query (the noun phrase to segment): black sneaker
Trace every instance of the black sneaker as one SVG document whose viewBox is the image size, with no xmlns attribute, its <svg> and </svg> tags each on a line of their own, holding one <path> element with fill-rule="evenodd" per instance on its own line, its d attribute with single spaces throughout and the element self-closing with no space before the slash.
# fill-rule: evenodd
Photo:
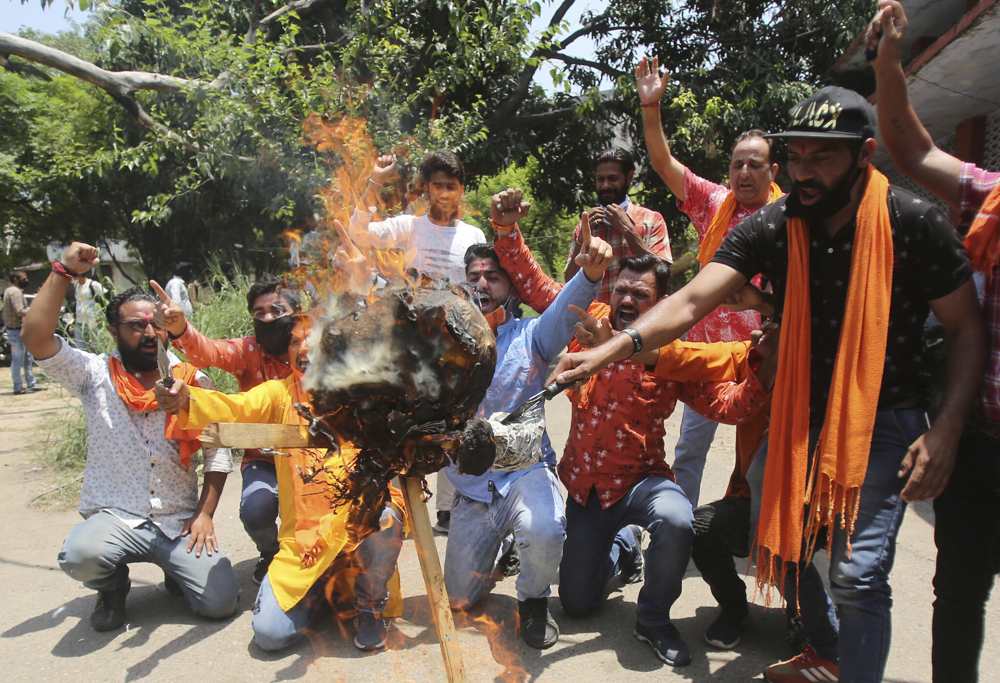
<svg viewBox="0 0 1000 683">
<path fill-rule="evenodd" d="M 623 558 L 622 567 L 621 580 L 624 585 L 639 583 L 643 580 L 644 560 L 642 549 L 643 529 L 640 525 L 629 525 L 637 540 L 637 542 L 629 556 Z"/>
<path fill-rule="evenodd" d="M 90 616 L 90 624 L 95 631 L 104 632 L 115 630 L 123 626 L 126 619 L 125 604 L 127 595 L 130 589 L 130 581 L 126 579 L 124 585 L 120 588 L 108 591 L 100 591 L 94 610 Z"/>
<path fill-rule="evenodd" d="M 438 511 L 436 517 L 436 522 L 433 526 L 433 530 L 444 535 L 449 534 L 450 520 L 450 511 Z"/>
<path fill-rule="evenodd" d="M 722 650 L 730 650 L 735 648 L 740 642 L 744 624 L 748 615 L 748 608 L 744 605 L 740 607 L 725 607 L 721 609 L 717 617 L 705 632 L 705 640 L 709 645 Z"/>
<path fill-rule="evenodd" d="M 270 563 L 273 559 L 273 555 L 270 556 L 262 555 L 257 562 L 252 575 L 252 580 L 255 585 L 260 586 L 268 571 Z"/>
<path fill-rule="evenodd" d="M 537 649 L 546 649 L 557 643 L 559 636 L 559 628 L 549 611 L 547 598 L 536 598 L 518 602 L 520 620 L 519 627 L 519 634 L 526 644 Z"/>
<path fill-rule="evenodd" d="M 353 643 L 359 649 L 365 651 L 373 651 L 383 649 L 386 644 L 386 638 L 388 627 L 387 621 L 382 616 L 380 612 L 365 610 L 359 610 L 354 622 L 356 633 Z"/>
<path fill-rule="evenodd" d="M 633 635 L 640 641 L 649 644 L 658 658 L 669 665 L 677 667 L 685 666 L 691 663 L 691 657 L 687 646 L 674 625 L 668 622 L 665 626 L 647 626 L 637 623 Z"/>
</svg>

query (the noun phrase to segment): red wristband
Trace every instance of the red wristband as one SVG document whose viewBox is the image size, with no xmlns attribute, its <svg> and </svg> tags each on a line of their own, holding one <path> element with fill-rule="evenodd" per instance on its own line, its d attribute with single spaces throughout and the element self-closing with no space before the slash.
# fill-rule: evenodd
<svg viewBox="0 0 1000 683">
<path fill-rule="evenodd" d="M 80 275 L 71 271 L 60 261 L 55 260 L 51 262 L 52 272 L 69 280 Z"/>
</svg>

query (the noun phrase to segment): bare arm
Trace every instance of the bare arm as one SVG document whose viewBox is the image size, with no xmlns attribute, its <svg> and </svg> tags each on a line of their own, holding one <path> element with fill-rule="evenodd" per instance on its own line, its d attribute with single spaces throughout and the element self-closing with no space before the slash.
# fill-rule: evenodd
<svg viewBox="0 0 1000 683">
<path fill-rule="evenodd" d="M 680 337 L 695 323 L 714 309 L 736 291 L 747 283 L 747 278 L 734 268 L 713 262 L 700 271 L 696 277 L 678 292 L 662 300 L 638 319 L 632 326 L 640 335 L 645 349 L 658 348 Z M 629 358 L 634 350 L 632 339 L 628 335 L 618 334 L 600 346 L 577 353 L 564 354 L 553 373 L 561 384 L 580 381 L 612 362 Z"/>
<path fill-rule="evenodd" d="M 59 317 L 70 283 L 68 278 L 53 272 L 47 277 L 24 318 L 22 328 L 22 340 L 29 352 L 39 360 L 50 358 L 57 353 L 60 347 L 59 342 L 55 336 Z M 87 273 L 98 263 L 98 252 L 96 248 L 82 243 L 74 242 L 67 249 L 62 258 L 62 262 L 69 271 L 76 273 Z"/>
<path fill-rule="evenodd" d="M 869 26 L 867 37 L 868 47 L 877 49 L 874 67 L 877 84 L 877 113 L 884 142 L 898 168 L 937 196 L 956 206 L 960 203 L 960 180 L 962 161 L 938 148 L 918 117 L 909 100 L 905 77 L 900 58 L 900 44 L 907 22 L 902 6 L 894 0 L 882 0 L 879 4 L 879 12 Z"/>
<path fill-rule="evenodd" d="M 667 138 L 664 132 L 660 108 L 660 102 L 669 79 L 667 72 L 661 74 L 657 56 L 650 62 L 646 57 L 641 60 L 635 71 L 636 85 L 641 105 L 644 138 L 651 165 L 677 199 L 682 202 L 686 199 L 684 180 L 686 168 L 682 163 L 672 156 Z"/>
<path fill-rule="evenodd" d="M 948 353 L 944 392 L 940 409 L 931 428 L 911 445 L 900 468 L 899 477 L 910 476 L 901 494 L 905 500 L 911 501 L 935 498 L 943 491 L 954 467 L 959 441 L 967 414 L 977 394 L 983 378 L 986 354 L 986 334 L 973 283 L 969 281 L 950 294 L 930 302 L 931 309 L 944 328 Z"/>
</svg>

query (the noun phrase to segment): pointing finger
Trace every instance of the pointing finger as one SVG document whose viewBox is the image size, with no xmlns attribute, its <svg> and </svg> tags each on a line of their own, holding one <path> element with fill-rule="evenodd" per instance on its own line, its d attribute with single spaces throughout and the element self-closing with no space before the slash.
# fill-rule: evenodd
<svg viewBox="0 0 1000 683">
<path fill-rule="evenodd" d="M 568 309 L 576 315 L 583 322 L 587 322 L 591 317 L 589 313 L 585 310 L 580 307 L 573 304 L 568 305 Z"/>
<path fill-rule="evenodd" d="M 150 280 L 149 283 L 150 286 L 162 302 L 168 304 L 172 303 L 171 298 L 155 280 Z"/>
<path fill-rule="evenodd" d="M 586 253 L 589 249 L 592 237 L 590 222 L 590 215 L 586 212 L 581 213 L 581 253 Z"/>
</svg>

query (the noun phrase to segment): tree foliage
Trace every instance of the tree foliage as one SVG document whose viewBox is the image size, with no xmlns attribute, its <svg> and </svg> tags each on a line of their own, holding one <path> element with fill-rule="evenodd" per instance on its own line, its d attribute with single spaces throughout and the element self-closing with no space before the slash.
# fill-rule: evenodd
<svg viewBox="0 0 1000 683">
<path fill-rule="evenodd" d="M 176 260 L 203 260 L 217 250 L 250 268 L 263 268 L 277 255 L 281 230 L 310 224 L 319 208 L 314 194 L 329 170 L 303 140 L 301 125 L 308 114 L 364 116 L 379 147 L 416 157 L 431 147 L 458 150 L 475 179 L 495 176 L 505 169 L 530 186 L 537 206 L 550 206 L 553 229 L 534 234 L 549 269 L 556 265 L 566 216 L 593 202 L 590 159 L 615 138 L 643 152 L 631 72 L 639 55 L 656 53 L 673 75 L 663 115 L 675 154 L 697 173 L 722 181 L 730 144 L 738 132 L 751 127 L 777 128 L 791 103 L 818 84 L 872 11 L 869 0 L 732 0 L 613 0 L 571 25 L 564 19 L 578 0 L 563 0 L 544 6 L 532 0 L 298 0 L 100 0 L 85 3 L 94 15 L 79 34 L 26 37 L 83 58 L 101 71 L 105 92 L 8 48 L 0 74 L 0 224 L 21 243 L 71 237 L 125 237 L 138 248 L 150 274 L 160 275 Z M 645 174 L 640 199 L 676 218 L 659 181 Z M 595 42 L 594 58 L 574 57 L 569 51 L 584 38 Z M 540 70 L 552 70 L 557 92 L 544 92 L 535 79 Z M 550 19 L 540 33 L 530 28 L 543 14 Z M 683 222 L 674 222 L 672 234 L 681 235 Z M 145 72 L 128 81 L 121 72 Z"/>
</svg>

